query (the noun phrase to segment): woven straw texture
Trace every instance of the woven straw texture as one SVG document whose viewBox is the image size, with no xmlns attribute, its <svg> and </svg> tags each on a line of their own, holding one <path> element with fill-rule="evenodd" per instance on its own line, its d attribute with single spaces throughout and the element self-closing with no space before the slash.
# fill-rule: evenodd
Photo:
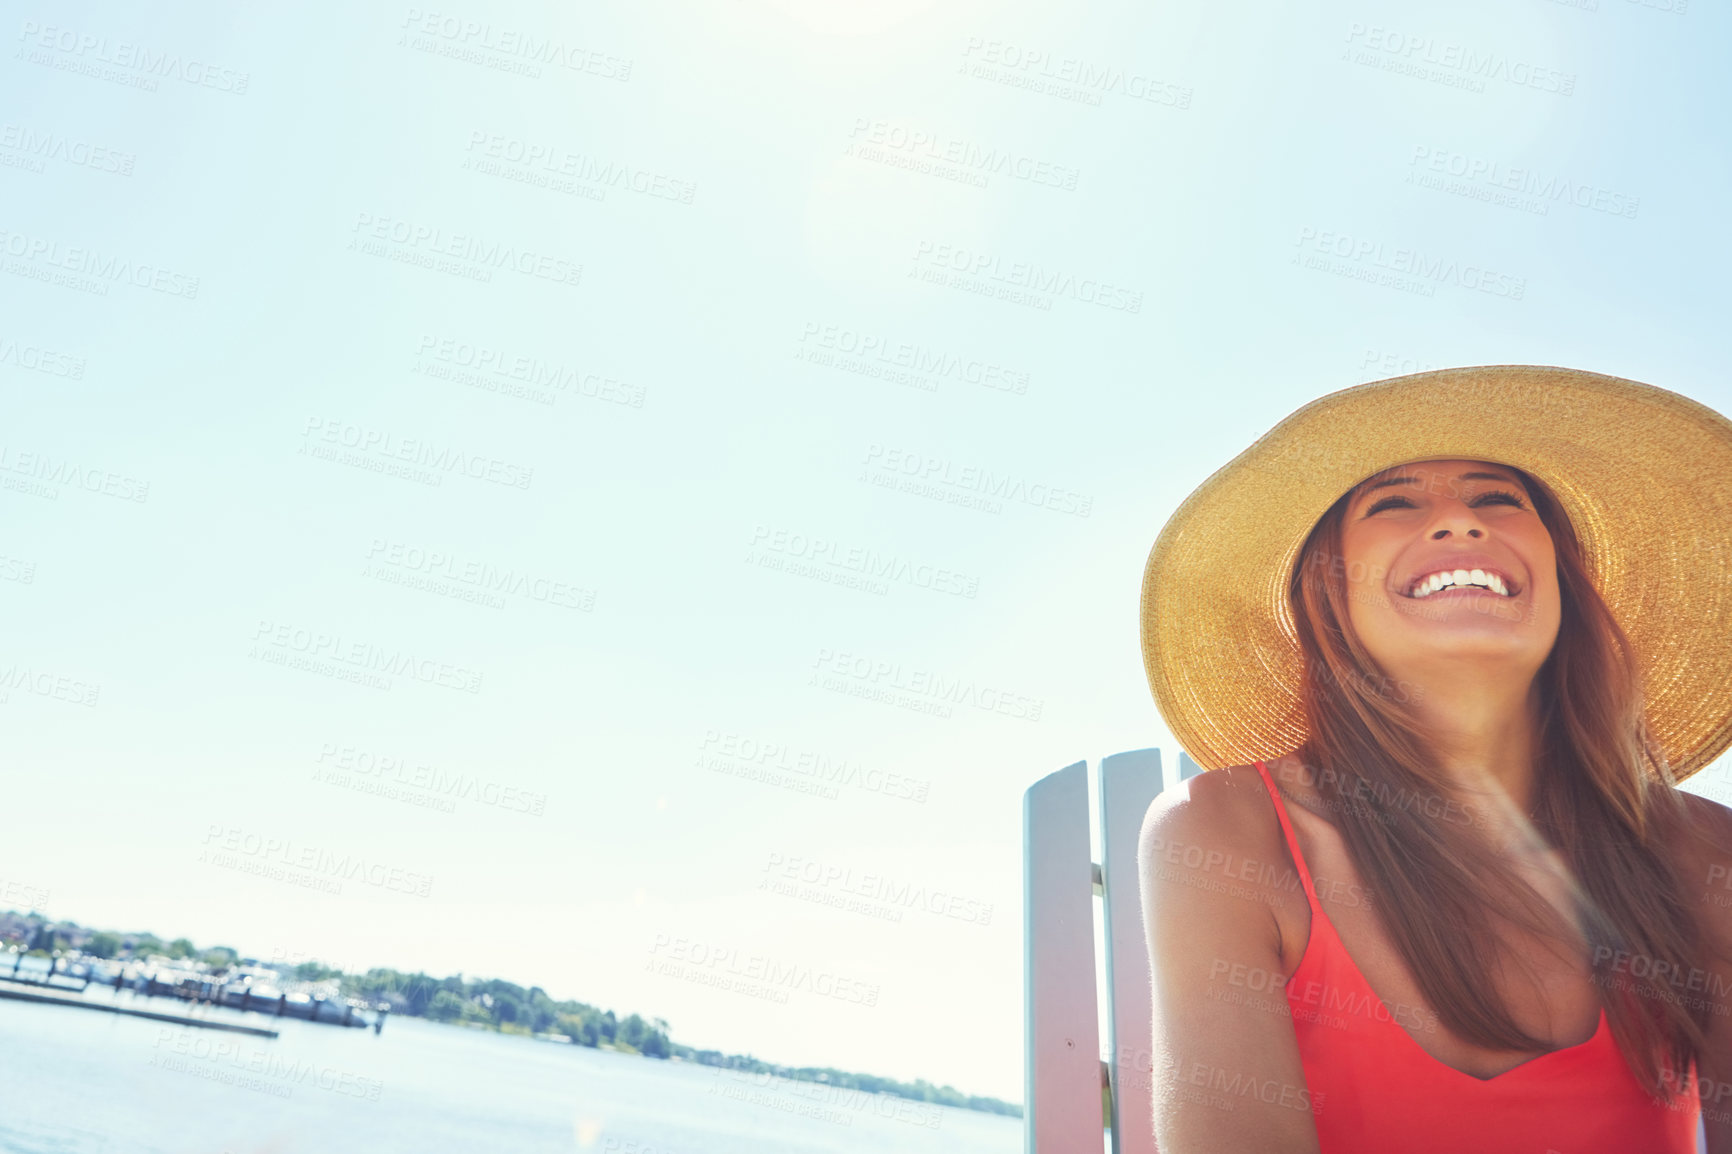
<svg viewBox="0 0 1732 1154">
<path fill-rule="evenodd" d="M 1631 639 L 1644 675 L 1649 727 L 1677 778 L 1687 778 L 1732 746 L 1732 423 L 1715 411 L 1670 391 L 1614 377 L 1555 367 L 1483 366 L 1424 373 L 1361 385 L 1324 396 L 1295 412 L 1197 488 L 1172 515 L 1153 546 L 1145 571 L 1141 605 L 1143 654 L 1152 694 L 1173 735 L 1201 766 L 1211 770 L 1268 758 L 1295 748 L 1307 735 L 1297 692 L 1303 667 L 1285 586 L 1305 536 L 1337 498 L 1364 479 L 1397 464 L 1436 458 L 1481 459 L 1522 468 L 1550 485 L 1576 529 L 1597 588 Z"/>
</svg>

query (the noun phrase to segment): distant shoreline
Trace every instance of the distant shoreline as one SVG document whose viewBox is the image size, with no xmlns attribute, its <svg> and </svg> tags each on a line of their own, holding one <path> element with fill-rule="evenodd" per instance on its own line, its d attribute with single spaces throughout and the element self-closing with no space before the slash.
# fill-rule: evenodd
<svg viewBox="0 0 1732 1154">
<path fill-rule="evenodd" d="M 829 1068 L 784 1066 L 744 1055 L 702 1050 L 673 1041 L 667 1021 L 634 1013 L 624 1017 L 575 1000 L 554 1001 L 540 986 L 526 988 L 502 979 L 468 979 L 460 975 L 436 978 L 423 972 L 404 972 L 380 966 L 352 974 L 310 958 L 253 959 L 226 945 L 200 949 L 184 937 L 166 942 L 151 933 L 105 931 L 9 910 L 0 912 L 0 943 L 41 956 L 77 955 L 98 960 L 127 960 L 144 963 L 151 957 L 218 977 L 269 971 L 281 987 L 387 1005 L 392 1016 L 402 1015 L 540 1040 L 712 1067 L 745 1080 L 768 1077 L 814 1086 L 819 1096 L 887 1096 L 910 1102 L 1021 1118 L 1021 1105 L 986 1096 L 970 1095 L 920 1079 L 911 1082 Z M 861 1097 L 855 1108 L 868 1104 L 882 1114 L 884 1104 Z"/>
</svg>

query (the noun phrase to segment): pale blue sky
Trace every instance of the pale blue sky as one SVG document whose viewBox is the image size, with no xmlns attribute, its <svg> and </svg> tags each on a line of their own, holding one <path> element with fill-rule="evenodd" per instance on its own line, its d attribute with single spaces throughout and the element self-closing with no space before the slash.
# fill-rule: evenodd
<svg viewBox="0 0 1732 1154">
<path fill-rule="evenodd" d="M 1147 696 L 1135 631 L 1141 565 L 1165 517 L 1193 487 L 1295 407 L 1329 390 L 1420 368 L 1509 361 L 1567 365 L 1649 381 L 1727 410 L 1724 9 L 1680 0 L 1423 4 L 1014 6 L 849 0 L 582 6 L 468 1 L 463 5 L 40 5 L 12 17 L 0 85 L 1 602 L 9 683 L 0 730 L 7 785 L 0 895 L 47 890 L 52 915 L 328 960 L 502 976 L 607 1006 L 665 1016 L 684 1042 L 1021 1097 L 1019 794 L 1036 777 L 1077 759 L 1171 742 Z M 755 744 L 853 767 L 833 797 L 739 776 L 738 751 Z M 322 635 L 353 664 L 422 662 L 376 687 L 279 663 Z M 733 964 L 811 974 L 783 1003 L 694 980 Z M 526 578 L 488 604 L 404 584 L 490 568 Z M 333 894 L 293 883 L 347 853 L 369 866 Z M 955 679 L 993 691 L 942 716 L 912 708 Z M 1374 283 L 1400 250 L 1458 275 Z M 884 565 L 884 584 L 855 589 L 790 569 L 803 561 L 832 576 Z M 947 894 L 939 912 L 886 905 L 885 886 Z M 436 770 L 475 786 L 448 811 L 428 806 Z M 971 508 L 980 474 L 1009 479 L 1018 496 Z M 913 687 L 898 704 L 849 694 L 899 677 Z M 863 911 L 823 906 L 846 886 L 880 896 Z M 946 367 L 911 383 L 893 377 L 897 356 Z M 510 368 L 565 384 L 512 396 Z M 562 60 L 521 68 L 546 40 Z M 386 777 L 404 796 L 361 792 Z"/>
</svg>

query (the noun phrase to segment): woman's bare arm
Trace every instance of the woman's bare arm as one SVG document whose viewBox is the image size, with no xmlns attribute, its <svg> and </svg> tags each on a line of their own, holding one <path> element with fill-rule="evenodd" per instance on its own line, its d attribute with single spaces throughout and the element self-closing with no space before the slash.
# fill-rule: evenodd
<svg viewBox="0 0 1732 1154">
<path fill-rule="evenodd" d="M 1272 909 L 1280 891 L 1244 878 L 1246 860 L 1279 861 L 1279 831 L 1272 851 L 1267 833 L 1277 819 L 1254 766 L 1202 774 L 1160 794 L 1144 819 L 1139 846 L 1139 870 L 1152 973 L 1154 1002 L 1153 1087 L 1156 1136 L 1160 1154 L 1317 1154 L 1319 1147 L 1312 1111 L 1329 1108 L 1308 1089 L 1282 982 L 1280 931 Z"/>
</svg>

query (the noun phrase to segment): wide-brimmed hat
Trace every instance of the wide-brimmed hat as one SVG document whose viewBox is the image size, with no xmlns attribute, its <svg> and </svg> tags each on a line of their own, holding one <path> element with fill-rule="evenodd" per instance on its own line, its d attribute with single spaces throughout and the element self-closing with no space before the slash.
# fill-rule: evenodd
<svg viewBox="0 0 1732 1154">
<path fill-rule="evenodd" d="M 1218 770 L 1296 749 L 1308 736 L 1299 696 L 1303 664 L 1287 589 L 1300 547 L 1320 517 L 1349 489 L 1392 466 L 1427 459 L 1483 460 L 1520 468 L 1549 485 L 1575 529 L 1594 584 L 1631 641 L 1643 676 L 1649 730 L 1678 780 L 1688 777 L 1732 746 L 1732 421 L 1702 404 L 1661 388 L 1605 375 L 1556 367 L 1507 365 L 1440 370 L 1369 383 L 1328 394 L 1297 410 L 1200 485 L 1178 508 L 1160 532 L 1146 564 L 1141 603 L 1142 646 L 1151 692 L 1174 737 L 1202 768 Z"/>
</svg>

